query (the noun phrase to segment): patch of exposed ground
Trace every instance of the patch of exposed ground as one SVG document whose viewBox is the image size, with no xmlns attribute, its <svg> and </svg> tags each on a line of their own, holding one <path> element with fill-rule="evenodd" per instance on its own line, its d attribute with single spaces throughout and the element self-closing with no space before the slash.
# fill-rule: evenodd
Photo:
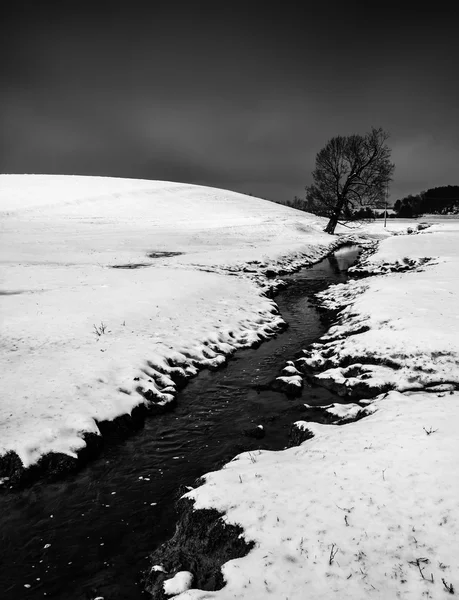
<svg viewBox="0 0 459 600">
<path fill-rule="evenodd" d="M 177 503 L 178 521 L 174 536 L 167 542 L 158 548 L 151 556 L 152 567 L 144 574 L 143 580 L 145 588 L 151 595 L 153 600 L 164 600 L 169 596 L 165 593 L 164 584 L 180 573 L 186 572 L 192 574 L 192 585 L 202 590 L 213 591 L 221 589 L 225 583 L 221 570 L 221 566 L 230 560 L 244 556 L 254 547 L 253 542 L 244 540 L 242 528 L 236 525 L 231 525 L 224 522 L 224 516 L 215 510 L 193 510 L 194 503 L 190 499 L 183 498 Z"/>
<path fill-rule="evenodd" d="M 150 263 L 126 263 L 128 264 L 115 265 L 111 265 L 111 268 L 116 269 L 133 269 L 144 268 L 154 266 Z"/>
<path fill-rule="evenodd" d="M 157 258 L 166 258 L 183 255 L 184 253 L 185 252 L 175 251 L 151 251 L 146 255 L 150 258 L 156 259 Z"/>
</svg>

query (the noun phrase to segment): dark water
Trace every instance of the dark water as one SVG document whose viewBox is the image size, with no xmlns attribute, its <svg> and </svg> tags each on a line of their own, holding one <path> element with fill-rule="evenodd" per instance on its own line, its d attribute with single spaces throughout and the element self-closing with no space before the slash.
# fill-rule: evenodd
<svg viewBox="0 0 459 600">
<path fill-rule="evenodd" d="M 174 412 L 149 419 L 144 429 L 128 439 L 105 448 L 102 455 L 77 474 L 55 483 L 41 483 L 23 491 L 5 492 L 0 495 L 0 598 L 4 600 L 55 598 L 70 600 L 92 599 L 100 595 L 106 600 L 139 600 L 145 597 L 138 580 L 140 572 L 147 566 L 147 554 L 171 535 L 175 525 L 174 501 L 180 485 L 192 485 L 199 476 L 220 466 L 241 451 L 260 448 L 281 449 L 287 446 L 290 424 L 302 416 L 302 403 L 326 403 L 335 400 L 328 391 L 306 387 L 301 398 L 290 401 L 285 395 L 271 391 L 257 392 L 254 386 L 269 382 L 296 352 L 318 338 L 326 329 L 310 299 L 314 292 L 346 279 L 345 270 L 358 258 L 358 248 L 345 248 L 311 268 L 287 277 L 293 284 L 275 298 L 282 315 L 290 326 L 284 333 L 254 349 L 239 351 L 226 367 L 218 371 L 203 371 L 181 392 Z M 264 424 L 267 436 L 261 441 L 246 437 L 242 431 L 256 424 Z"/>
</svg>

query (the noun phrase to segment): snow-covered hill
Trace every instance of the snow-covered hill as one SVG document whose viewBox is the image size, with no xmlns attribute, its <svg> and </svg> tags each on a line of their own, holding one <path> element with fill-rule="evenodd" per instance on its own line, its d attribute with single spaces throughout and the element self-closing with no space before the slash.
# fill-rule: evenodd
<svg viewBox="0 0 459 600">
<path fill-rule="evenodd" d="M 176 381 L 205 364 L 219 365 L 227 354 L 273 332 L 282 321 L 272 300 L 267 299 L 253 276 L 280 260 L 302 262 L 319 260 L 334 241 L 322 232 L 322 219 L 271 202 L 228 191 L 199 186 L 165 182 L 77 176 L 0 175 L 1 269 L 0 297 L 2 342 L 0 360 L 2 391 L 0 402 L 0 457 L 14 450 L 27 468 L 46 453 L 57 452 L 73 455 L 84 446 L 83 432 L 98 432 L 96 422 L 131 412 L 133 407 L 150 399 L 164 404 L 173 398 Z M 242 272 L 241 265 L 254 273 Z"/>
</svg>

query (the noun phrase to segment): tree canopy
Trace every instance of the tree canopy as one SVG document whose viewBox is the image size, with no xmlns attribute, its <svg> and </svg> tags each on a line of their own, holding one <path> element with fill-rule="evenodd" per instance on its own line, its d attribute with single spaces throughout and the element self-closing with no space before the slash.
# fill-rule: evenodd
<svg viewBox="0 0 459 600">
<path fill-rule="evenodd" d="M 373 129 L 364 136 L 356 134 L 344 137 L 340 136 L 332 138 L 322 150 L 317 154 L 312 186 L 306 188 L 308 208 L 314 213 L 329 217 L 329 223 L 325 229 L 326 233 L 333 233 L 340 218 L 345 218 L 362 207 L 371 206 L 375 207 L 384 205 L 386 190 L 396 165 L 390 162 L 391 151 L 386 142 L 389 136 L 383 129 Z"/>
</svg>

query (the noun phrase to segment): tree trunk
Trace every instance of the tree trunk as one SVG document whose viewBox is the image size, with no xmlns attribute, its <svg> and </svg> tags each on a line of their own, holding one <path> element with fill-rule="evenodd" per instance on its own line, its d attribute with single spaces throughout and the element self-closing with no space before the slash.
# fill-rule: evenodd
<svg viewBox="0 0 459 600">
<path fill-rule="evenodd" d="M 333 213 L 324 231 L 325 232 L 330 234 L 334 234 L 335 229 L 345 203 L 345 197 L 339 197 L 336 205 L 333 211 Z"/>
</svg>

